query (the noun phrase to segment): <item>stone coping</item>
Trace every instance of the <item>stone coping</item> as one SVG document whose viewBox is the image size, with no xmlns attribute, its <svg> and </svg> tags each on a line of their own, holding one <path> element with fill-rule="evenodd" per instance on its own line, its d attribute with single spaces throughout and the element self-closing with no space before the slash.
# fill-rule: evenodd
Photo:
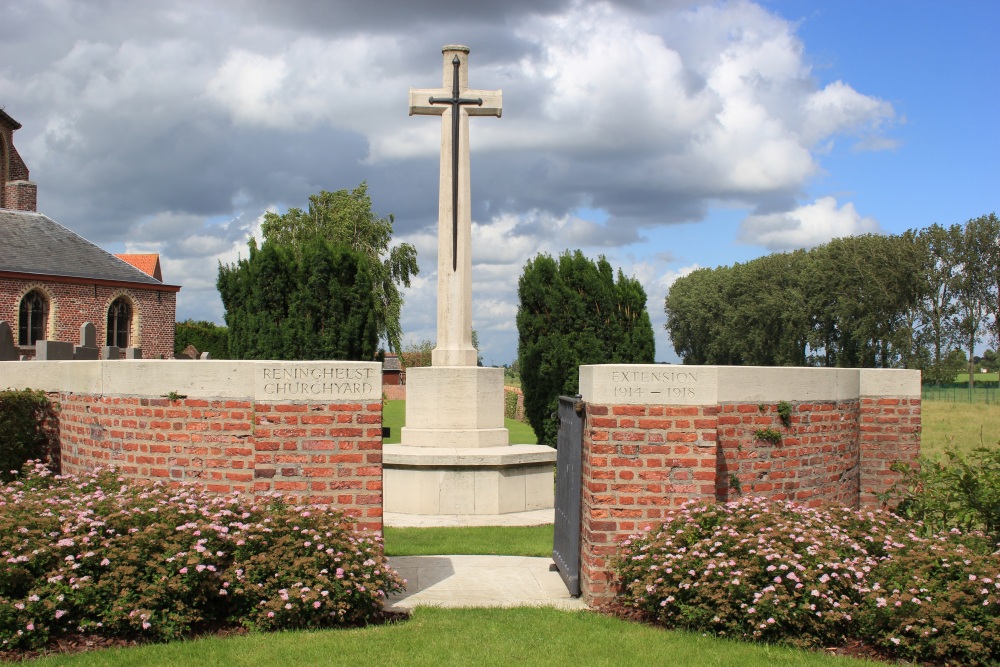
<svg viewBox="0 0 1000 667">
<path fill-rule="evenodd" d="M 47 392 L 64 392 L 101 395 L 134 396 L 163 396 L 172 393 L 199 399 L 231 398 L 273 403 L 382 401 L 382 381 L 381 364 L 376 362 L 328 361 L 140 360 L 84 361 L 0 361 L 0 389 L 41 389 Z"/>
<path fill-rule="evenodd" d="M 476 467 L 491 466 L 502 467 L 539 464 L 554 464 L 556 460 L 556 450 L 550 447 L 541 445 L 512 445 L 477 448 L 451 448 L 417 447 L 395 444 L 383 445 L 383 466 L 429 467 Z"/>
<path fill-rule="evenodd" d="M 714 405 L 737 402 L 814 401 L 839 401 L 872 397 L 920 398 L 921 394 L 920 371 L 901 369 L 860 369 L 785 367 L 648 365 L 606 365 L 580 366 L 580 393 L 584 401 L 594 404 L 645 405 Z"/>
</svg>

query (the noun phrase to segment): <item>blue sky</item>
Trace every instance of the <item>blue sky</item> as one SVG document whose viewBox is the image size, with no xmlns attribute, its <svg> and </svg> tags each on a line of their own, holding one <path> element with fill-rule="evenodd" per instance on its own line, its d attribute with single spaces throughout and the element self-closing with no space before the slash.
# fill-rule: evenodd
<svg viewBox="0 0 1000 667">
<path fill-rule="evenodd" d="M 1000 179 L 994 34 L 1000 22 L 1000 3 L 985 0 L 927 1 L 685 0 L 509 0 L 503 3 L 457 3 L 434 0 L 331 1 L 208 0 L 150 4 L 116 0 L 0 2 L 0 106 L 24 125 L 14 139 L 39 188 L 39 210 L 111 251 L 160 252 L 165 282 L 181 285 L 177 317 L 223 321 L 215 283 L 218 263 L 234 261 L 265 211 L 305 205 L 310 193 L 353 187 L 366 179 L 377 213 L 395 215 L 397 237 L 418 246 L 421 273 L 407 292 L 402 321 L 407 341 L 434 340 L 438 128 L 432 119 L 406 116 L 407 88 L 439 86 L 442 44 L 470 45 L 470 86 L 504 89 L 504 117 L 472 119 L 475 323 L 486 363 L 508 363 L 516 357 L 516 282 L 525 263 L 538 253 L 580 248 L 592 258 L 600 254 L 644 283 L 657 336 L 657 360 L 678 361 L 663 329 L 663 299 L 673 280 L 695 269 L 745 261 L 772 251 L 812 246 L 842 235 L 956 223 L 997 210 Z"/>
</svg>

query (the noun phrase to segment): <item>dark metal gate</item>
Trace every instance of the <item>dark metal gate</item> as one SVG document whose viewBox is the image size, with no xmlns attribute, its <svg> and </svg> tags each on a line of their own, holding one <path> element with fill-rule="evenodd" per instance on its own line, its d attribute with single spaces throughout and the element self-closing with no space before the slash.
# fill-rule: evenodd
<svg viewBox="0 0 1000 667">
<path fill-rule="evenodd" d="M 571 595 L 577 596 L 581 595 L 579 574 L 580 566 L 580 521 L 581 499 L 582 456 L 584 409 L 579 396 L 574 398 L 560 396 L 558 412 L 559 421 L 556 478 L 556 490 L 553 560 Z"/>
</svg>

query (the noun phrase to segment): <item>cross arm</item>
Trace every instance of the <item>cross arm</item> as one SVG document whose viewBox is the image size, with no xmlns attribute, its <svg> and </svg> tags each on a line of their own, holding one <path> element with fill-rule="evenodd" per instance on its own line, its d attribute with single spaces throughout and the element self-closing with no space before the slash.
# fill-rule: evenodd
<svg viewBox="0 0 1000 667">
<path fill-rule="evenodd" d="M 441 105 L 433 105 L 428 102 L 431 97 L 437 97 L 450 96 L 451 91 L 439 88 L 431 89 L 419 89 L 411 88 L 409 91 L 409 115 L 442 115 L 448 107 Z"/>
<path fill-rule="evenodd" d="M 481 98 L 483 102 L 481 106 L 469 105 L 463 107 L 470 116 L 492 116 L 501 117 L 502 111 L 502 90 L 482 90 L 469 89 L 462 91 L 462 98 Z"/>
</svg>

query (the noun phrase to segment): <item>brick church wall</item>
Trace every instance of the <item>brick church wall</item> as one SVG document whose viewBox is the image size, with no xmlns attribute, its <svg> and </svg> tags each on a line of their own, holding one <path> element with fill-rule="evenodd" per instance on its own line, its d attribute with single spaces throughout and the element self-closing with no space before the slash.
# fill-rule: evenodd
<svg viewBox="0 0 1000 667">
<path fill-rule="evenodd" d="M 145 289 L 135 286 L 102 285 L 58 282 L 54 280 L 11 278 L 0 277 L 0 321 L 7 321 L 17 338 L 19 310 L 22 297 L 33 288 L 41 288 L 49 299 L 49 339 L 79 344 L 80 326 L 86 322 L 92 322 L 96 328 L 98 345 L 106 345 L 107 312 L 114 298 L 126 295 L 133 303 L 133 321 L 132 346 L 142 347 L 144 358 L 172 358 L 174 350 L 174 330 L 176 306 L 176 291 Z M 35 356 L 33 347 L 21 349 L 27 356 Z"/>
<path fill-rule="evenodd" d="M 608 602 L 616 592 L 609 562 L 623 538 L 662 521 L 667 512 L 689 501 L 721 502 L 747 495 L 800 502 L 810 506 L 833 505 L 865 509 L 879 506 L 877 495 L 900 477 L 889 468 L 897 460 L 914 466 L 919 452 L 920 416 L 920 376 L 918 371 L 839 369 L 627 366 L 582 366 L 580 391 L 586 404 L 583 444 L 581 515 L 581 588 L 588 604 Z M 790 412 L 787 427 L 778 412 L 778 402 L 787 402 Z M 781 436 L 777 443 L 762 438 L 760 432 L 770 430 Z"/>
</svg>

